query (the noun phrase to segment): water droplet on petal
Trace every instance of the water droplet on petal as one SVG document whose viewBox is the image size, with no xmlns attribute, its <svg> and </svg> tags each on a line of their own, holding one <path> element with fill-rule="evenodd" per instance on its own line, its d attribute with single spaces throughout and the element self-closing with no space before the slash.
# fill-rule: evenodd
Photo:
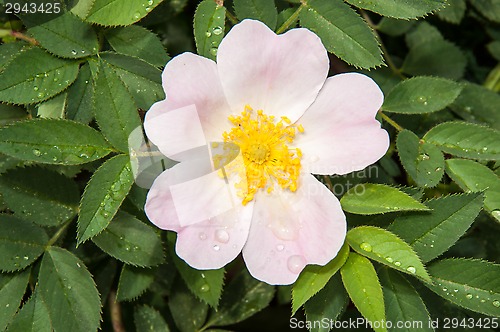
<svg viewBox="0 0 500 332">
<path fill-rule="evenodd" d="M 221 248 L 217 245 L 214 245 L 213 248 L 215 251 L 219 251 L 220 249 Z"/>
<path fill-rule="evenodd" d="M 215 232 L 215 239 L 219 242 L 223 243 L 227 243 L 228 242 L 230 237 L 228 232 L 222 229 L 220 229 Z"/>
<path fill-rule="evenodd" d="M 364 242 L 360 244 L 360 248 L 365 251 L 367 252 L 371 252 L 372 251 L 372 247 L 371 244 Z"/>
<path fill-rule="evenodd" d="M 285 245 L 280 244 L 276 246 L 277 251 L 283 251 L 285 247 L 283 246 Z"/>
<path fill-rule="evenodd" d="M 410 266 L 406 269 L 409 273 L 414 274 L 416 273 L 416 268 L 412 266 Z"/>
<path fill-rule="evenodd" d="M 205 233 L 201 232 L 200 234 L 199 232 L 199 238 L 200 240 L 204 240 L 207 239 L 207 235 Z"/>
<path fill-rule="evenodd" d="M 290 272 L 297 274 L 301 272 L 305 266 L 306 265 L 306 261 L 304 257 L 300 255 L 293 255 L 288 258 L 287 262 L 287 266 Z"/>
<path fill-rule="evenodd" d="M 493 306 L 498 308 L 499 306 L 500 308 L 500 301 L 496 300 L 492 302 Z"/>
</svg>

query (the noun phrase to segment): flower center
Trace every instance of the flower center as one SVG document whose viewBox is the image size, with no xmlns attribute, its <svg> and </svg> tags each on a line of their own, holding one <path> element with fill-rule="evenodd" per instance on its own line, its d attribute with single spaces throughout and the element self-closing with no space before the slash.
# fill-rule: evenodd
<svg viewBox="0 0 500 332">
<path fill-rule="evenodd" d="M 239 117 L 231 115 L 227 118 L 234 126 L 230 131 L 223 133 L 224 142 L 229 142 L 237 145 L 242 153 L 244 165 L 244 169 L 237 169 L 243 180 L 236 185 L 240 190 L 239 194 L 242 198 L 242 204 L 245 205 L 252 200 L 259 189 L 265 189 L 270 194 L 276 185 L 293 192 L 297 190 L 297 182 L 301 167 L 300 160 L 302 156 L 300 149 L 288 147 L 293 141 L 297 132 L 302 133 L 304 130 L 302 125 L 291 124 L 291 122 L 287 117 L 283 117 L 277 122 L 274 116 L 268 116 L 261 110 L 257 111 L 257 115 L 253 116 L 254 111 L 247 105 Z"/>
</svg>

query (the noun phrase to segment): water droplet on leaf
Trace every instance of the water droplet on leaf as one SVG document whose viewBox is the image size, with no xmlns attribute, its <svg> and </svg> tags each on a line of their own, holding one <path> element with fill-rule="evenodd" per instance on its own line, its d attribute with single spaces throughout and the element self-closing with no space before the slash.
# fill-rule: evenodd
<svg viewBox="0 0 500 332">
<path fill-rule="evenodd" d="M 409 273 L 414 274 L 416 273 L 416 268 L 412 266 L 410 266 L 406 269 Z"/>
<path fill-rule="evenodd" d="M 471 294 L 467 294 L 466 297 L 468 299 L 472 299 L 473 297 L 473 295 Z"/>
<path fill-rule="evenodd" d="M 213 29 L 213 33 L 216 35 L 220 35 L 223 31 L 224 30 L 220 27 L 218 26 Z"/>
<path fill-rule="evenodd" d="M 499 306 L 500 308 L 500 301 L 496 300 L 492 302 L 493 306 L 498 308 Z"/>
<path fill-rule="evenodd" d="M 41 151 L 37 149 L 35 149 L 32 151 L 35 156 L 40 156 L 41 155 Z"/>
<path fill-rule="evenodd" d="M 360 244 L 360 248 L 365 251 L 367 252 L 371 252 L 372 251 L 372 247 L 371 244 L 364 242 Z"/>
</svg>

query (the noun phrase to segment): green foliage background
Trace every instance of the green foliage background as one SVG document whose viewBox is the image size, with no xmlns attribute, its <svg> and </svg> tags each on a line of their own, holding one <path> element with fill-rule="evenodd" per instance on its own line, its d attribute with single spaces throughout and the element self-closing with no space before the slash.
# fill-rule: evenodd
<svg viewBox="0 0 500 332">
<path fill-rule="evenodd" d="M 443 318 L 457 318 L 458 327 L 495 331 L 500 315 L 500 95 L 500 2 L 495 0 L 274 0 L 164 0 L 132 0 L 4 1 L 0 18 L 0 260 L 0 331 L 122 331 L 221 331 L 287 331 L 292 313 L 297 321 L 344 320 L 362 317 L 372 321 L 423 321 L 423 330 L 445 330 Z M 230 27 L 245 18 L 259 19 L 279 34 L 299 25 L 317 33 L 331 54 L 331 72 L 360 71 L 376 79 L 386 97 L 378 117 L 392 137 L 388 153 L 368 172 L 319 178 L 337 194 L 347 215 L 349 230 L 345 245 L 337 257 L 324 267 L 308 266 L 294 285 L 274 287 L 252 279 L 239 258 L 222 270 L 196 271 L 174 255 L 175 235 L 155 229 L 147 220 L 143 208 L 147 191 L 134 184 L 128 137 L 140 124 L 145 111 L 156 101 L 165 98 L 161 85 L 161 70 L 171 57 L 188 50 L 215 60 L 218 45 Z M 441 320 L 437 328 L 428 327 L 428 320 Z M 328 331 L 324 326 L 314 326 L 311 331 Z M 394 330 L 377 326 L 376 331 Z"/>
</svg>

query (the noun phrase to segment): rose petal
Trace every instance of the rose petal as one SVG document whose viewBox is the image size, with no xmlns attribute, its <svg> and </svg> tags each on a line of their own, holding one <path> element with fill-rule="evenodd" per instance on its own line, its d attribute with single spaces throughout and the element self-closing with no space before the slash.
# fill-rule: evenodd
<svg viewBox="0 0 500 332">
<path fill-rule="evenodd" d="M 374 118 L 383 102 L 383 93 L 375 82 L 370 78 L 364 75 L 356 73 L 338 74 L 328 78 L 317 99 L 298 121 L 305 129 L 304 133 L 298 135 L 293 143 L 303 151 L 302 165 L 304 170 L 316 174 L 345 174 L 362 169 L 374 163 L 384 155 L 390 144 L 388 133 L 380 127 L 380 123 Z"/>
<path fill-rule="evenodd" d="M 333 194 L 310 174 L 302 174 L 299 189 L 295 193 L 285 192 L 268 195 L 261 192 L 256 199 L 250 231 L 247 242 L 243 250 L 243 256 L 248 269 L 255 278 L 270 284 L 290 284 L 294 282 L 306 264 L 315 264 L 324 265 L 334 258 L 343 244 L 346 232 L 346 221 L 339 202 Z"/>
<path fill-rule="evenodd" d="M 327 53 L 319 38 L 313 33 L 306 29 L 293 29 L 282 35 L 277 35 L 264 24 L 253 20 L 244 20 L 230 30 L 219 46 L 217 57 L 217 65 L 225 95 L 234 113 L 239 113 L 244 110 L 244 106 L 248 104 L 255 110 L 262 109 L 265 113 L 277 116 L 287 116 L 293 121 L 299 118 L 316 97 L 324 82 L 328 73 L 329 63 Z"/>
<path fill-rule="evenodd" d="M 217 269 L 222 267 L 236 258 L 241 251 L 247 239 L 252 215 L 253 204 L 251 202 L 244 206 L 240 203 L 237 207 L 218 216 L 200 223 L 183 228 L 178 231 L 176 246 L 176 252 L 179 257 L 183 259 L 192 267 L 198 269 Z"/>
<path fill-rule="evenodd" d="M 162 80 L 167 99 L 154 104 L 146 114 L 144 126 L 149 139 L 159 147 L 160 151 L 170 157 L 183 149 L 198 146 L 200 134 L 204 136 L 207 141 L 221 141 L 223 132 L 229 128 L 229 123 L 227 119 L 231 112 L 225 98 L 220 82 L 216 64 L 212 60 L 190 53 L 183 53 L 167 63 L 162 75 Z M 178 125 L 188 129 L 190 123 L 197 128 L 192 128 L 191 133 L 198 129 L 200 123 L 203 131 L 194 135 L 183 135 L 175 130 L 165 130 L 174 128 Z M 182 117 L 178 116 L 179 112 L 174 116 L 158 117 L 166 113 L 180 108 L 191 113 Z"/>
</svg>

